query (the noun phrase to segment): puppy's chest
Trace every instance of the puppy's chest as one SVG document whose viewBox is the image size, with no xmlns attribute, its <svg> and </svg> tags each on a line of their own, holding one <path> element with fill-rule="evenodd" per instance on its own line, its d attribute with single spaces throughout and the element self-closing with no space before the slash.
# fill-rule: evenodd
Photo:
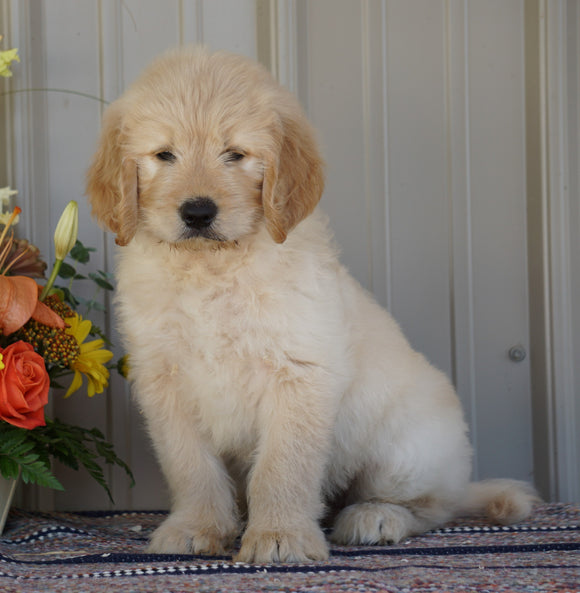
<svg viewBox="0 0 580 593">
<path fill-rule="evenodd" d="M 278 356 L 279 351 L 284 349 L 289 338 L 288 333 L 284 337 L 285 318 L 284 309 L 281 305 L 279 295 L 234 279 L 226 279 L 215 283 L 191 282 L 185 278 L 180 282 L 173 282 L 166 296 L 168 303 L 166 309 L 172 311 L 169 316 L 164 314 L 153 320 L 149 327 L 151 341 L 163 336 L 162 342 L 177 345 L 179 352 L 174 353 L 180 361 L 179 372 L 191 381 L 204 382 L 208 389 L 213 389 L 212 402 L 216 399 L 215 391 L 239 392 L 241 385 L 246 393 L 258 389 L 257 382 L 266 378 L 268 367 L 267 361 Z"/>
<path fill-rule="evenodd" d="M 236 272 L 213 275 L 200 267 L 195 274 L 184 265 L 180 271 L 157 261 L 157 266 L 141 265 L 140 272 L 123 265 L 119 271 L 120 312 L 131 353 L 146 375 L 163 373 L 161 384 L 166 394 L 161 401 L 179 399 L 187 412 L 197 415 L 201 426 L 208 429 L 216 446 L 222 451 L 231 450 L 239 445 L 250 447 L 257 434 L 259 418 L 276 390 L 277 382 L 310 372 L 325 357 L 326 345 L 312 340 L 316 325 L 327 313 L 328 306 L 315 300 L 288 274 L 283 275 L 275 268 L 268 275 L 260 265 L 261 272 L 239 266 Z"/>
<path fill-rule="evenodd" d="M 277 325 L 272 319 L 270 299 L 264 294 L 238 286 L 225 286 L 215 288 L 189 287 L 175 295 L 176 307 L 180 312 L 181 324 L 173 330 L 177 332 L 176 340 L 184 349 L 181 364 L 177 371 L 180 388 L 185 397 L 191 397 L 202 426 L 206 428 L 219 450 L 230 451 L 252 446 L 256 438 L 257 420 L 263 399 L 270 392 L 273 367 L 270 359 L 277 357 L 272 350 L 282 345 Z"/>
<path fill-rule="evenodd" d="M 192 348 L 214 351 L 216 355 L 223 351 L 229 351 L 230 355 L 236 353 L 249 355 L 260 354 L 268 337 L 278 332 L 277 323 L 273 322 L 272 314 L 276 309 L 275 298 L 267 293 L 232 280 L 216 286 L 185 286 L 175 294 L 175 305 L 183 319 L 181 330 L 184 341 L 190 344 Z"/>
</svg>

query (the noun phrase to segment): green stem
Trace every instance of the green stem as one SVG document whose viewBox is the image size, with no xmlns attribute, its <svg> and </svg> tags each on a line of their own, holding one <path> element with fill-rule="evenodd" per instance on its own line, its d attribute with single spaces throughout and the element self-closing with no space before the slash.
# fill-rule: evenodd
<svg viewBox="0 0 580 593">
<path fill-rule="evenodd" d="M 40 295 L 40 300 L 43 301 L 46 297 L 51 289 L 57 277 L 63 261 L 58 259 L 55 262 L 50 276 Z"/>
<path fill-rule="evenodd" d="M 28 89 L 17 89 L 1 92 L 0 96 L 5 96 L 29 92 L 52 92 L 69 94 L 90 99 L 101 103 L 106 105 L 110 102 L 100 98 L 89 94 L 71 90 L 66 89 L 52 88 L 30 88 Z"/>
</svg>

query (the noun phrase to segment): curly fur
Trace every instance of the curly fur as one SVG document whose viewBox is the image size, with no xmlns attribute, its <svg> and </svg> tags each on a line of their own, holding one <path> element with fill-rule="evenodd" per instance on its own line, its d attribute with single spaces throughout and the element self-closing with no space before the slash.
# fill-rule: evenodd
<svg viewBox="0 0 580 593">
<path fill-rule="evenodd" d="M 228 548 L 248 520 L 237 559 L 245 561 L 298 561 L 326 559 L 329 550 L 319 523 L 325 513 L 334 520 L 333 540 L 350 544 L 394 541 L 439 525 L 461 512 L 487 511 L 492 519 L 508 522 L 528 515 L 536 495 L 527 485 L 511 481 L 470 484 L 471 451 L 458 398 L 447 378 L 411 347 L 390 315 L 378 306 L 339 263 L 324 215 L 314 210 L 323 190 L 323 167 L 314 133 L 293 96 L 275 83 L 263 68 L 239 56 L 188 49 L 161 56 L 106 112 L 98 148 L 88 175 L 88 192 L 96 220 L 116 234 L 119 246 L 117 310 L 130 360 L 135 396 L 144 414 L 160 462 L 172 494 L 172 513 L 153 536 L 149 549 L 165 553 L 219 553 Z M 192 231 L 179 213 L 185 201 L 202 198 L 215 204 L 217 215 L 205 229 Z"/>
</svg>

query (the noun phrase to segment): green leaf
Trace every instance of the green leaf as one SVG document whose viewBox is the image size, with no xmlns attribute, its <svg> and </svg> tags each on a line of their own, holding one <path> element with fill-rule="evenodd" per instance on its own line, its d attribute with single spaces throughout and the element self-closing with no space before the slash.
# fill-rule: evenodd
<svg viewBox="0 0 580 593">
<path fill-rule="evenodd" d="M 15 427 L 5 422 L 0 422 L 0 473 L 7 478 L 16 478 L 20 472 L 24 483 L 34 483 L 54 489 L 63 490 L 62 484 L 52 474 L 49 461 L 53 458 L 76 470 L 83 466 L 98 484 L 103 487 L 112 502 L 112 494 L 105 477 L 102 464 L 114 464 L 124 470 L 134 486 L 134 478 L 129 466 L 115 454 L 113 445 L 107 442 L 102 432 L 96 428 L 90 429 L 65 424 L 59 421 L 47 419 L 47 425 L 30 430 Z"/>
<path fill-rule="evenodd" d="M 0 433 L 2 437 L 0 449 L 0 472 L 5 478 L 14 479 L 20 474 L 24 483 L 32 483 L 51 488 L 63 490 L 62 486 L 52 473 L 47 456 L 37 453 L 34 441 L 27 438 L 34 431 L 30 431 L 2 423 L 2 429 Z"/>
<path fill-rule="evenodd" d="M 96 428 L 90 429 L 65 424 L 57 420 L 52 421 L 48 420 L 47 426 L 42 428 L 38 436 L 51 456 L 53 456 L 70 467 L 76 468 L 83 466 L 98 484 L 102 486 L 113 503 L 111 491 L 105 479 L 103 470 L 100 463 L 115 464 L 123 469 L 134 484 L 134 477 L 127 464 L 117 457 L 111 444 L 106 441 L 102 432 Z"/>
<path fill-rule="evenodd" d="M 72 249 L 69 255 L 72 259 L 80 263 L 85 264 L 89 262 L 90 258 L 90 253 L 97 250 L 94 248 L 89 248 L 84 246 L 80 240 L 77 240 L 76 244 Z"/>
<path fill-rule="evenodd" d="M 21 466 L 21 477 L 24 483 L 33 483 L 45 487 L 62 491 L 65 490 L 63 486 L 44 463 L 37 461 L 39 462 L 26 464 Z"/>
<path fill-rule="evenodd" d="M 60 278 L 67 279 L 74 278 L 76 274 L 76 271 L 74 267 L 69 264 L 63 261 L 59 270 L 58 275 Z"/>
<path fill-rule="evenodd" d="M 76 298 L 68 287 L 59 286 L 58 289 L 62 293 L 64 302 L 66 302 L 74 309 L 80 304 L 80 300 Z"/>
<path fill-rule="evenodd" d="M 98 270 L 97 273 L 104 278 L 113 282 L 115 278 L 115 276 L 114 274 L 110 272 L 106 272 L 102 270 Z"/>
<path fill-rule="evenodd" d="M 63 289 L 59 287 L 55 286 L 53 286 L 53 288 L 49 291 L 49 295 L 57 295 L 58 298 L 63 302 L 65 298 L 65 294 Z"/>
<path fill-rule="evenodd" d="M 106 311 L 106 307 L 102 304 L 97 301 L 93 300 L 86 302 L 87 309 L 89 310 L 102 311 L 102 312 Z"/>
<path fill-rule="evenodd" d="M 16 461 L 9 457 L 2 456 L 0 459 L 0 473 L 7 479 L 17 479 L 19 472 L 19 466 Z"/>
<path fill-rule="evenodd" d="M 114 291 L 114 286 L 104 277 L 104 273 L 102 274 L 94 273 L 90 273 L 89 276 L 99 287 L 110 291 Z"/>
</svg>

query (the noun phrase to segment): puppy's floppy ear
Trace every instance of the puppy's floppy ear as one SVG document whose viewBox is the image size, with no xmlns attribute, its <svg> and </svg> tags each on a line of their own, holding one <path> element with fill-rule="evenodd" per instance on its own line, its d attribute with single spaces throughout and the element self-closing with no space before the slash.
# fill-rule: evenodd
<svg viewBox="0 0 580 593">
<path fill-rule="evenodd" d="M 263 205 L 267 228 L 273 239 L 278 243 L 284 242 L 289 232 L 313 211 L 321 197 L 324 185 L 323 164 L 312 128 L 297 105 L 288 104 L 279 110 L 280 120 L 275 132 L 276 146 L 270 155 L 266 156 L 262 195 Z"/>
<path fill-rule="evenodd" d="M 110 106 L 105 113 L 97 149 L 87 175 L 87 191 L 93 215 L 102 226 L 117 234 L 116 241 L 117 245 L 126 245 L 131 241 L 137 228 L 138 208 L 138 188 L 137 165 L 135 159 L 125 154 L 123 148 L 123 117 L 124 109 L 121 102 L 117 101 Z"/>
</svg>

